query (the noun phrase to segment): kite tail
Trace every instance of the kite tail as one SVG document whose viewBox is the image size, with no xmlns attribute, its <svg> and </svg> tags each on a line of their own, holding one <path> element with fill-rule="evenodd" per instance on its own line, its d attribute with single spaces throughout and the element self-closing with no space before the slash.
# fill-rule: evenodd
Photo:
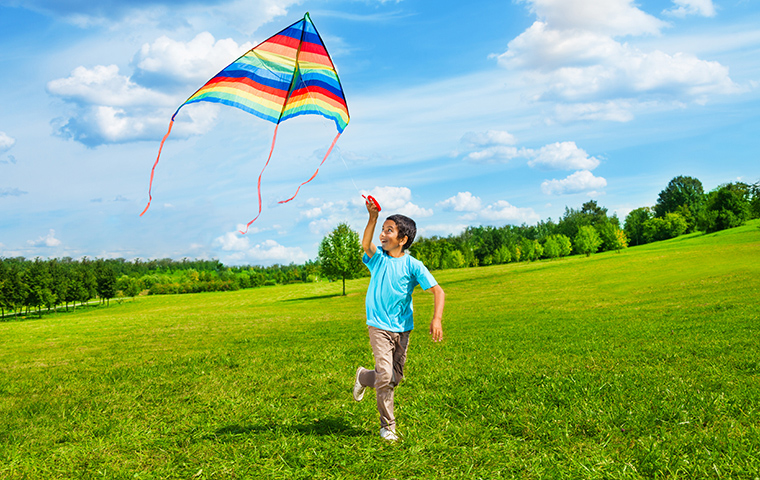
<svg viewBox="0 0 760 480">
<path fill-rule="evenodd" d="M 307 180 L 298 186 L 297 190 L 293 196 L 285 200 L 277 202 L 281 204 L 286 203 L 294 199 L 297 195 L 301 187 L 315 178 L 319 171 L 319 169 L 326 160 L 330 154 L 336 143 L 341 134 L 340 131 L 334 139 L 332 143 L 319 166 L 312 176 Z"/>
<path fill-rule="evenodd" d="M 159 161 L 162 149 L 166 140 L 171 132 L 176 114 L 176 111 L 170 121 L 167 133 L 166 133 L 161 142 L 160 145 L 157 158 L 152 168 L 150 177 L 149 190 L 149 199 L 148 203 L 143 211 L 140 215 L 141 217 L 149 209 L 152 199 L 151 193 L 154 176 L 155 169 Z"/>
<path fill-rule="evenodd" d="M 246 234 L 250 225 L 257 220 L 261 213 L 262 209 L 261 191 L 260 187 L 262 175 L 263 175 L 264 171 L 268 165 L 272 155 L 275 144 L 279 123 L 275 127 L 272 143 L 269 154 L 268 158 L 258 178 L 257 186 L 258 196 L 258 212 L 255 218 L 246 224 L 245 231 L 239 230 L 239 233 Z"/>
</svg>

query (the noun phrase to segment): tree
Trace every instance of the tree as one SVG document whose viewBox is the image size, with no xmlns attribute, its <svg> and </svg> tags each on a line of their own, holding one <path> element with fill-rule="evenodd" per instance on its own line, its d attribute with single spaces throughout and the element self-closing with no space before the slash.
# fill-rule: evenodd
<svg viewBox="0 0 760 480">
<path fill-rule="evenodd" d="M 689 232 L 693 231 L 696 225 L 695 218 L 700 211 L 704 201 L 704 190 L 702 184 L 698 179 L 687 176 L 677 176 L 670 181 L 665 189 L 661 191 L 654 209 L 655 216 L 662 218 L 668 213 L 677 213 L 680 206 L 684 207 L 688 210 L 688 214 L 684 215 L 685 212 L 681 212 L 682 216 L 687 220 L 691 220 L 692 223 L 686 225 Z"/>
<path fill-rule="evenodd" d="M 352 230 L 346 223 L 341 223 L 327 236 L 320 243 L 318 255 L 322 266 L 322 272 L 329 278 L 336 279 L 340 277 L 343 281 L 343 295 L 346 295 L 345 284 L 346 279 L 356 278 L 362 271 L 363 265 L 362 260 L 363 250 L 357 233 Z"/>
<path fill-rule="evenodd" d="M 116 283 L 117 279 L 116 274 L 113 268 L 103 260 L 98 260 L 95 265 L 96 289 L 97 294 L 101 299 L 101 301 L 105 300 L 107 304 L 110 304 L 110 298 L 116 297 Z"/>
<path fill-rule="evenodd" d="M 597 230 L 602 240 L 602 247 L 604 251 L 614 250 L 618 252 L 628 246 L 628 238 L 622 229 L 610 222 L 603 224 L 597 228 Z"/>
<path fill-rule="evenodd" d="M 652 210 L 648 207 L 640 207 L 630 212 L 625 220 L 624 230 L 630 242 L 630 246 L 641 245 L 647 243 L 644 233 L 644 225 L 652 216 Z"/>
<path fill-rule="evenodd" d="M 463 268 L 467 266 L 467 262 L 463 253 L 459 250 L 453 250 L 448 252 L 444 257 L 443 262 L 443 268 L 446 269 L 459 268 Z"/>
<path fill-rule="evenodd" d="M 581 226 L 575 238 L 575 248 L 578 253 L 589 256 L 593 253 L 597 252 L 602 244 L 602 241 L 598 233 L 594 227 L 590 226 Z"/>
<path fill-rule="evenodd" d="M 644 225 L 644 235 L 647 241 L 650 242 L 665 240 L 679 236 L 686 232 L 688 228 L 686 220 L 680 215 L 676 213 L 666 213 L 664 218 L 654 217 L 646 221 Z"/>
<path fill-rule="evenodd" d="M 750 191 L 748 185 L 741 183 L 730 184 L 730 183 L 719 187 L 708 194 L 704 210 L 699 222 L 699 227 L 707 233 L 709 233 L 742 225 L 750 216 Z"/>
</svg>

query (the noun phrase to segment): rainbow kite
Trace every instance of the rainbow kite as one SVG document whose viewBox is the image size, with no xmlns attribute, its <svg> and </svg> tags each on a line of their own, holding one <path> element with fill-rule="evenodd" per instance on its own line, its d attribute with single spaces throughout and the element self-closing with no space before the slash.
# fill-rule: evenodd
<svg viewBox="0 0 760 480">
<path fill-rule="evenodd" d="M 182 104 L 172 116 L 168 131 L 161 141 L 157 158 L 151 171 L 148 204 L 140 216 L 147 211 L 152 200 L 151 192 L 154 172 L 160 158 L 162 148 L 171 131 L 177 113 L 185 105 L 204 101 L 219 103 L 235 107 L 276 124 L 269 156 L 259 176 L 257 185 L 259 206 L 258 215 L 246 225 L 244 234 L 261 213 L 261 178 L 271 158 L 279 125 L 282 121 L 301 115 L 318 114 L 334 121 L 338 132 L 322 161 L 312 176 L 298 186 L 294 196 L 278 203 L 285 203 L 294 199 L 301 187 L 315 178 L 321 166 L 326 160 L 349 121 L 349 112 L 341 84 L 334 66 L 321 38 L 307 12 L 303 18 L 250 50 L 232 63 L 211 79 Z"/>
</svg>

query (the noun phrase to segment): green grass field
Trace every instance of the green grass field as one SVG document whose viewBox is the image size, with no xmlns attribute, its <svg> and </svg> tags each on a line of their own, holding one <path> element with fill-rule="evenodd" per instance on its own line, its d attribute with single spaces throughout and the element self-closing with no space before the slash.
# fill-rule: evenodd
<svg viewBox="0 0 760 480">
<path fill-rule="evenodd" d="M 759 478 L 760 462 L 760 221 L 712 235 L 695 234 L 614 253 L 541 262 L 433 272 L 447 294 L 443 344 L 433 344 L 426 335 L 433 297 L 421 292 L 415 296 L 417 326 L 410 343 L 406 382 L 396 389 L 397 415 L 403 442 L 388 445 L 381 440 L 372 390 L 360 404 L 350 398 L 355 367 L 373 364 L 363 316 L 367 278 L 348 283 L 349 296 L 341 297 L 341 282 L 270 287 L 227 293 L 148 297 L 27 320 L 0 323 L 0 478 L 220 478 L 399 478 L 630 478 Z"/>
</svg>

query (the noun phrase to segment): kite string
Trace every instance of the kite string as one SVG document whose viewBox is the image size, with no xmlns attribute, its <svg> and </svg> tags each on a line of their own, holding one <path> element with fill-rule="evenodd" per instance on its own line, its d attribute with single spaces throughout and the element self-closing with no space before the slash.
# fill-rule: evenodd
<svg viewBox="0 0 760 480">
<path fill-rule="evenodd" d="M 278 130 L 279 124 L 276 124 L 274 131 L 273 139 L 268 158 L 258 178 L 257 186 L 258 198 L 258 212 L 255 218 L 246 224 L 245 231 L 239 230 L 239 233 L 243 234 L 243 235 L 247 233 L 250 226 L 253 222 L 255 222 L 260 215 L 262 210 L 261 189 L 261 179 L 265 169 L 268 165 L 272 155 L 274 148 Z"/>
<path fill-rule="evenodd" d="M 323 165 L 329 156 L 335 146 L 338 139 L 341 135 L 341 132 L 339 132 L 334 139 L 323 159 L 312 176 L 307 180 L 299 185 L 294 195 L 286 200 L 280 201 L 277 203 L 281 204 L 289 202 L 295 198 L 300 190 L 301 187 L 306 184 L 313 180 L 319 172 L 319 168 Z"/>
<path fill-rule="evenodd" d="M 148 203 L 143 211 L 140 215 L 141 216 L 146 213 L 150 206 L 152 199 L 151 193 L 154 176 L 155 169 L 159 161 L 164 144 L 171 132 L 175 119 L 175 117 L 179 109 L 178 109 L 171 118 L 167 132 L 163 138 L 160 144 L 157 157 L 152 168 L 150 177 L 149 188 L 149 199 Z"/>
</svg>

